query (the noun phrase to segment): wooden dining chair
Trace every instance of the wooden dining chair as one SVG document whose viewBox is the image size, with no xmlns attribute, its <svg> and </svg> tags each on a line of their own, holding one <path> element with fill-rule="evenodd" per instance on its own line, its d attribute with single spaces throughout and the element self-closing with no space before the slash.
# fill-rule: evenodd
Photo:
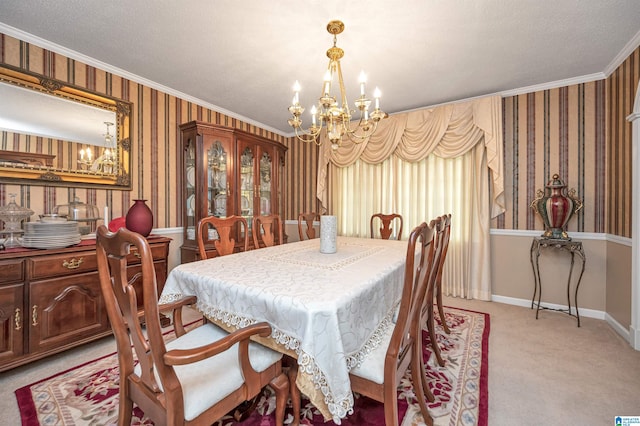
<svg viewBox="0 0 640 426">
<path fill-rule="evenodd" d="M 440 266 L 445 239 L 445 229 L 446 216 L 439 216 L 430 222 L 435 231 L 433 238 L 433 251 L 435 275 L 433 280 L 427 289 L 427 293 L 425 299 L 425 303 L 422 308 L 424 323 L 426 323 L 427 330 L 429 335 L 432 351 L 436 358 L 437 362 L 440 366 L 445 366 L 437 340 L 437 335 L 435 331 L 434 304 L 434 298 L 437 292 L 437 278 Z M 441 317 L 445 318 L 443 312 Z"/>
<path fill-rule="evenodd" d="M 316 238 L 316 231 L 314 227 L 314 221 L 320 221 L 320 215 L 315 212 L 305 212 L 299 214 L 298 219 L 298 224 L 299 240 L 302 241 L 306 239 L 312 239 Z"/>
<path fill-rule="evenodd" d="M 283 244 L 284 240 L 283 227 L 282 221 L 279 215 L 275 214 L 271 215 L 261 215 L 253 217 L 253 225 L 252 234 L 255 249 L 273 246 Z"/>
<path fill-rule="evenodd" d="M 145 238 L 124 228 L 111 234 L 103 224 L 98 230 L 96 250 L 100 284 L 108 315 L 117 343 L 119 369 L 119 402 L 118 425 L 131 424 L 133 404 L 137 404 L 155 424 L 180 425 L 209 425 L 241 404 L 260 394 L 267 384 L 276 392 L 276 423 L 283 424 L 285 406 L 289 391 L 288 380 L 282 369 L 282 354 L 250 341 L 249 337 L 255 335 L 266 337 L 271 334 L 271 327 L 265 322 L 257 323 L 230 333 L 208 322 L 186 333 L 182 321 L 182 307 L 196 303 L 196 296 L 189 296 L 162 306 L 158 305 L 157 283 L 151 250 Z M 176 338 L 168 343 L 164 340 L 159 317 L 160 310 L 172 311 Z M 144 311 L 142 315 L 146 332 L 142 328 L 137 306 L 136 286 L 141 286 L 144 297 Z M 127 264 L 135 256 L 140 258 L 140 271 L 131 278 L 127 272 Z"/>
<path fill-rule="evenodd" d="M 245 218 L 240 216 L 233 215 L 225 218 L 221 218 L 213 216 L 209 216 L 201 219 L 198 224 L 196 237 L 198 244 L 199 254 L 201 259 L 206 259 L 214 256 L 214 253 L 208 254 L 207 247 L 212 245 L 215 249 L 215 255 L 220 256 L 228 255 L 233 253 L 236 247 L 236 242 L 234 236 L 240 235 L 240 251 L 247 251 L 249 247 L 248 243 L 249 239 L 248 224 Z M 238 226 L 240 226 L 239 234 L 234 232 Z"/>
<path fill-rule="evenodd" d="M 426 290 L 435 278 L 436 272 L 435 257 L 429 255 L 433 242 L 433 228 L 423 222 L 411 232 L 408 243 L 406 259 L 404 284 L 395 326 L 388 330 L 377 347 L 365 357 L 362 363 L 351 370 L 350 375 L 352 390 L 384 404 L 385 422 L 387 426 L 398 425 L 397 389 L 400 381 L 409 367 L 413 385 L 425 422 L 430 425 L 433 423 L 426 404 L 427 399 L 433 400 L 433 396 L 425 385 L 426 381 L 419 374 L 424 371 L 422 356 L 422 307 L 425 301 Z"/>
<path fill-rule="evenodd" d="M 380 222 L 380 227 L 378 230 L 379 234 L 382 239 L 389 239 L 393 233 L 393 225 L 396 224 L 397 228 L 396 239 L 400 240 L 402 235 L 403 225 L 403 219 L 401 215 L 396 213 L 388 214 L 377 213 L 372 215 L 370 219 L 370 237 L 375 239 L 378 233 L 374 232 L 374 223 Z"/>
<path fill-rule="evenodd" d="M 451 214 L 448 214 L 441 216 L 443 223 L 443 231 L 442 235 L 440 259 L 439 258 L 438 270 L 435 285 L 435 294 L 440 320 L 444 331 L 449 335 L 450 331 L 444 313 L 442 295 L 442 280 L 443 268 L 447 253 L 450 240 L 451 222 Z"/>
</svg>

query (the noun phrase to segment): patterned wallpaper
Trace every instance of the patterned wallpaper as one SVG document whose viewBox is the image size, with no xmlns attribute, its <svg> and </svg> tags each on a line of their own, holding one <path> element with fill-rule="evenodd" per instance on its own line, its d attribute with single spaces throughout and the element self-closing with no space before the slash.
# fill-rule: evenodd
<svg viewBox="0 0 640 426">
<path fill-rule="evenodd" d="M 606 205 L 607 209 L 606 232 L 617 235 L 631 238 L 632 208 L 632 128 L 631 123 L 626 119 L 632 112 L 640 78 L 640 46 L 606 79 L 606 89 L 608 94 L 606 102 L 606 137 L 608 141 L 607 154 L 607 192 Z"/>
<path fill-rule="evenodd" d="M 528 208 L 536 189 L 541 189 L 554 173 L 558 173 L 568 186 L 577 190 L 578 196 L 584 200 L 585 209 L 569 222 L 569 231 L 604 233 L 631 238 L 632 161 L 631 156 L 632 141 L 631 126 L 626 117 L 633 112 L 633 105 L 640 78 L 640 48 L 637 48 L 609 77 L 603 80 L 505 98 L 503 102 L 505 154 L 505 185 L 507 197 L 507 212 L 492 222 L 492 227 L 504 229 L 543 229 L 542 221 Z"/>
<path fill-rule="evenodd" d="M 631 113 L 640 72 L 640 47 L 608 79 L 503 98 L 506 212 L 492 221 L 492 228 L 524 230 L 543 229 L 542 221 L 529 207 L 537 189 L 542 189 L 555 172 L 584 200 L 585 209 L 570 221 L 569 231 L 606 232 L 630 238 L 631 210 L 631 128 L 625 117 Z M 276 134 L 57 54 L 0 33 L 0 62 L 20 67 L 99 92 L 133 102 L 133 191 L 125 191 L 63 188 L 18 185 L 0 185 L 0 205 L 5 203 L 9 192 L 19 193 L 20 203 L 41 214 L 57 204 L 64 204 L 78 195 L 82 201 L 97 204 L 100 209 L 109 204 L 111 218 L 125 214 L 135 198 L 147 198 L 154 214 L 156 228 L 179 226 L 179 205 L 175 199 L 177 180 L 176 152 L 179 137 L 178 124 L 196 119 L 234 127 L 278 141 L 288 147 L 285 170 L 288 190 L 284 218 L 295 219 L 300 211 L 317 211 L 316 191 L 317 159 L 317 146 Z M 0 140 L 0 149 L 7 149 L 7 140 Z"/>
<path fill-rule="evenodd" d="M 503 98 L 504 157 L 506 212 L 493 221 L 492 227 L 503 229 L 543 230 L 543 221 L 529 206 L 536 195 L 536 190 L 542 189 L 555 173 L 559 174 L 569 189 L 575 188 L 578 196 L 584 203 L 584 209 L 569 221 L 568 231 L 605 232 L 604 220 L 605 216 L 606 156 L 606 147 L 604 125 L 605 93 L 605 82 L 598 81 Z"/>
<path fill-rule="evenodd" d="M 316 164 L 315 145 L 308 145 L 246 123 L 242 121 L 194 104 L 140 84 L 0 33 L 0 62 L 44 75 L 114 97 L 133 102 L 133 117 L 132 145 L 133 168 L 132 173 L 133 191 L 0 184 L 0 206 L 7 202 L 9 193 L 18 193 L 18 203 L 32 209 L 37 214 L 48 212 L 57 204 L 65 204 L 77 196 L 84 202 L 96 204 L 102 213 L 105 204 L 109 206 L 111 218 L 124 215 L 135 199 L 146 198 L 154 214 L 154 227 L 162 228 L 180 226 L 179 205 L 175 200 L 178 168 L 176 163 L 179 138 L 178 125 L 195 119 L 236 128 L 277 141 L 288 147 L 286 162 L 288 185 L 291 191 L 286 202 L 286 218 L 297 218 L 298 211 L 314 209 Z M 36 138 L 34 152 L 48 153 L 49 148 L 42 138 Z M 6 136 L 0 140 L 0 149 L 12 150 L 13 143 Z"/>
</svg>

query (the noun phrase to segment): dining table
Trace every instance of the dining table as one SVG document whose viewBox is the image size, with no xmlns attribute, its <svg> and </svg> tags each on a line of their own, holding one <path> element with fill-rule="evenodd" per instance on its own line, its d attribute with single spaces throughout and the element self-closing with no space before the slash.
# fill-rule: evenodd
<svg viewBox="0 0 640 426">
<path fill-rule="evenodd" d="M 372 350 L 379 345 L 385 332 L 394 325 L 394 315 L 399 305 L 404 277 L 407 245 L 404 241 L 338 236 L 336 253 L 321 253 L 319 238 L 268 247 L 179 265 L 169 272 L 159 303 L 166 303 L 194 294 L 197 298 L 196 309 L 212 322 L 230 331 L 264 320 L 272 326 L 271 335 L 258 341 L 296 359 L 298 364 L 297 386 L 326 418 L 338 424 L 353 411 L 354 397 L 350 386 L 349 371 L 363 361 Z"/>
</svg>

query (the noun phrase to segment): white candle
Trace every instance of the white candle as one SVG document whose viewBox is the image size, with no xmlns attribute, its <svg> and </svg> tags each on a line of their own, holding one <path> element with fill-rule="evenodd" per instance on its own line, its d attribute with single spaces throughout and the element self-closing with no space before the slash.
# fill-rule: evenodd
<svg viewBox="0 0 640 426">
<path fill-rule="evenodd" d="M 327 70 L 324 77 L 324 95 L 327 96 L 329 95 L 331 89 L 331 85 L 332 75 L 330 71 L 331 70 Z"/>
<path fill-rule="evenodd" d="M 380 90 L 376 87 L 375 92 L 374 90 L 375 104 L 375 109 L 378 110 L 379 108 L 379 99 L 381 95 L 381 94 Z"/>
<path fill-rule="evenodd" d="M 108 216 L 109 213 L 108 206 L 105 206 L 104 209 L 104 225 L 107 226 L 108 226 L 109 221 Z"/>
<path fill-rule="evenodd" d="M 294 106 L 298 104 L 299 102 L 299 97 L 300 85 L 298 81 L 296 80 L 294 84 L 294 93 L 293 104 Z"/>
<path fill-rule="evenodd" d="M 365 91 L 366 75 L 362 70 L 360 74 L 359 76 L 360 90 L 361 97 L 365 95 Z"/>
</svg>

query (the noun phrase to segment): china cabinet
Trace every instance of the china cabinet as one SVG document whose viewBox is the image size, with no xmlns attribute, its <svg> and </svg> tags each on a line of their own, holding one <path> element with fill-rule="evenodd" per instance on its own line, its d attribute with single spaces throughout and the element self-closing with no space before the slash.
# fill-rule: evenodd
<svg viewBox="0 0 640 426">
<path fill-rule="evenodd" d="M 0 371 L 4 371 L 111 334 L 111 330 L 101 291 L 98 277 L 95 240 L 88 239 L 68 248 L 42 250 L 38 249 L 14 248 L 0 251 Z M 162 289 L 167 275 L 167 261 L 170 239 L 151 235 L 148 240 L 153 256 L 159 293 Z M 136 251 L 129 253 L 128 277 L 132 278 L 142 269 Z M 141 286 L 134 283 L 137 293 L 138 306 L 142 311 L 143 301 Z"/>
<path fill-rule="evenodd" d="M 232 215 L 242 215 L 250 225 L 255 215 L 280 214 L 284 211 L 285 182 L 283 178 L 285 146 L 277 142 L 236 129 L 197 121 L 194 121 L 180 125 L 181 139 L 180 159 L 181 169 L 179 191 L 183 214 L 182 223 L 184 228 L 183 243 L 181 250 L 181 259 L 183 263 L 199 259 L 196 237 L 196 227 L 201 218 L 208 216 L 226 217 Z M 211 251 L 216 252 L 212 246 Z"/>
</svg>

